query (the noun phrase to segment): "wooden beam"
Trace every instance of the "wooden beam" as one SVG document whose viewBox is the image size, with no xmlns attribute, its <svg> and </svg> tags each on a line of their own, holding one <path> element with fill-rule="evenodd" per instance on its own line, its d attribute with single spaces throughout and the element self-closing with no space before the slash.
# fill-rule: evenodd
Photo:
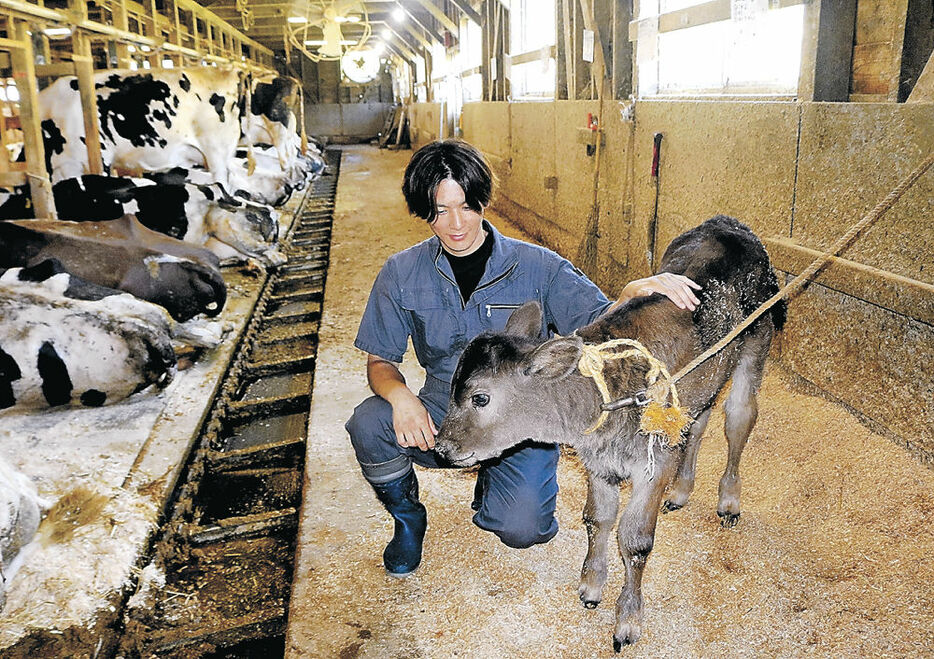
<svg viewBox="0 0 934 659">
<path fill-rule="evenodd" d="M 607 69 L 599 25 L 596 24 L 594 13 L 593 0 L 579 0 L 585 28 L 593 33 L 594 48 L 593 61 L 591 65 L 591 76 L 598 99 L 602 92 L 600 90 L 605 88 L 601 81 L 606 78 Z M 598 120 L 603 121 L 602 117 Z"/>
<path fill-rule="evenodd" d="M 906 102 L 910 103 L 925 102 L 934 102 L 934 51 L 931 55 L 909 96 Z"/>
<path fill-rule="evenodd" d="M 423 7 L 450 32 L 456 36 L 458 33 L 458 26 L 439 8 L 434 4 L 432 0 L 415 0 Z"/>
<path fill-rule="evenodd" d="M 93 62 L 90 42 L 87 33 L 76 31 L 72 33 L 73 61 L 76 74 L 85 130 L 85 145 L 88 157 L 88 174 L 103 175 L 101 147 L 99 131 L 98 109 L 95 90 Z M 69 8 L 81 20 L 88 20 L 87 5 L 83 0 L 69 0 Z"/>
<path fill-rule="evenodd" d="M 573 0 L 560 0 L 560 18 L 558 25 L 563 36 L 562 49 L 556 49 L 556 62 L 559 66 L 559 72 L 561 72 L 560 65 L 562 59 L 564 64 L 564 85 L 565 99 L 576 100 L 575 74 L 574 70 L 576 58 L 572 43 L 573 30 L 571 25 L 570 4 Z M 561 86 L 560 81 L 556 92 L 560 90 Z"/>
<path fill-rule="evenodd" d="M 405 6 L 396 1 L 395 3 L 396 7 L 401 8 L 412 21 L 426 32 L 435 42 L 443 44 L 444 40 L 442 36 L 432 28 L 430 28 L 422 22 Z"/>
<path fill-rule="evenodd" d="M 843 102 L 849 100 L 854 35 L 856 27 L 856 10 L 857 0 L 821 0 L 820 2 L 808 4 L 805 10 L 805 28 L 802 42 L 802 55 L 798 89 L 798 100 L 821 102 Z"/>
<path fill-rule="evenodd" d="M 482 25 L 482 20 L 479 14 L 464 0 L 450 0 L 461 12 L 471 20 L 478 25 Z"/>
<path fill-rule="evenodd" d="M 934 285 L 915 280 L 870 266 L 838 257 L 832 257 L 819 274 L 812 278 L 817 284 L 906 316 L 929 325 L 934 325 Z M 767 248 L 774 268 L 796 276 L 823 253 L 800 245 L 791 239 L 766 237 L 763 241 Z"/>
<path fill-rule="evenodd" d="M 23 47 L 11 51 L 11 56 L 16 84 L 20 95 L 20 112 L 27 166 L 27 175 L 30 187 L 33 206 L 37 218 L 57 219 L 51 184 L 45 168 L 45 153 L 40 123 L 37 84 L 34 66 L 34 58 L 29 30 L 29 24 L 21 20 L 12 20 L 17 40 L 22 43 Z"/>
</svg>

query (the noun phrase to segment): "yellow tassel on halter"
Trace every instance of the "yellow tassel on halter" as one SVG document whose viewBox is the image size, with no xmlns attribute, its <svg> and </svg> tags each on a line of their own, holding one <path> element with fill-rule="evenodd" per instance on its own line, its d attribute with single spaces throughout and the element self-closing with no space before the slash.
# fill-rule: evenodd
<svg viewBox="0 0 934 659">
<path fill-rule="evenodd" d="M 639 430 L 645 434 L 663 435 L 670 448 L 676 446 L 681 440 L 681 432 L 694 420 L 682 408 L 674 406 L 665 406 L 653 401 L 643 411 Z"/>
</svg>

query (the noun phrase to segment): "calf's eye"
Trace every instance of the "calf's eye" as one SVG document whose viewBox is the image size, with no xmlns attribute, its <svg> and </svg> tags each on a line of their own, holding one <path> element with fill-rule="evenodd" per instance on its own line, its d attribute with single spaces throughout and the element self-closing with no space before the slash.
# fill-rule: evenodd
<svg viewBox="0 0 934 659">
<path fill-rule="evenodd" d="M 474 394 L 471 399 L 472 405 L 476 408 L 485 407 L 489 402 L 489 396 L 486 394 L 480 393 L 478 394 Z"/>
</svg>

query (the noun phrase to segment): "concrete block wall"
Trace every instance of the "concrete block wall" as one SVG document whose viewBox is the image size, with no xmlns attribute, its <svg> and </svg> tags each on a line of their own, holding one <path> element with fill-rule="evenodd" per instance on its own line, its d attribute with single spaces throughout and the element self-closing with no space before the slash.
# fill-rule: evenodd
<svg viewBox="0 0 934 659">
<path fill-rule="evenodd" d="M 548 103 L 478 103 L 465 105 L 462 121 L 464 137 L 487 154 L 501 181 L 494 206 L 545 244 L 577 263 L 612 297 L 629 280 L 649 274 L 649 229 L 656 211 L 656 184 L 650 173 L 654 133 L 663 133 L 657 194 L 656 263 L 673 237 L 719 212 L 733 215 L 751 226 L 762 237 L 779 272 L 789 278 L 799 272 L 869 210 L 934 148 L 934 104 L 747 102 L 639 100 L 630 120 L 623 103 L 605 103 L 601 122 L 605 137 L 598 190 L 599 218 L 595 232 L 591 214 L 595 160 L 577 138 L 589 112 L 598 113 L 597 101 L 560 101 Z M 781 359 L 789 368 L 899 438 L 922 459 L 934 463 L 934 326 L 934 172 L 930 172 L 816 281 L 791 301 L 788 324 L 781 340 Z"/>
<path fill-rule="evenodd" d="M 377 136 L 382 128 L 387 114 L 391 111 L 392 103 L 312 103 L 306 99 L 305 108 L 306 129 L 309 135 L 335 143 L 359 142 L 371 140 Z"/>
<path fill-rule="evenodd" d="M 414 103 L 407 106 L 409 123 L 410 137 L 413 151 L 432 141 L 443 138 L 441 119 L 443 108 L 442 103 Z"/>
</svg>

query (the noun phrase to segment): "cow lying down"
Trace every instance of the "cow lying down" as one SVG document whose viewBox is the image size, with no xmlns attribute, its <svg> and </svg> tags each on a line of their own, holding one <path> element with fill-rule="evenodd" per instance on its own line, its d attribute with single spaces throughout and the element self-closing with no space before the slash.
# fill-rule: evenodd
<svg viewBox="0 0 934 659">
<path fill-rule="evenodd" d="M 0 409 L 70 405 L 97 406 L 118 401 L 153 384 L 163 387 L 171 382 L 175 373 L 176 358 L 170 338 L 171 319 L 161 307 L 123 293 L 85 282 L 64 272 L 56 261 L 47 260 L 29 268 L 11 268 L 0 274 Z"/>
<path fill-rule="evenodd" d="M 215 317 L 222 309 L 226 300 L 226 285 L 219 271 L 217 257 L 207 250 L 187 244 L 146 228 L 129 215 L 121 219 L 105 222 L 71 222 L 43 220 L 0 221 L 0 269 L 29 266 L 50 258 L 58 259 L 69 273 L 100 286 L 120 290 L 164 307 L 174 319 L 183 322 L 203 313 Z"/>
<path fill-rule="evenodd" d="M 6 589 L 20 565 L 18 558 L 22 549 L 33 539 L 39 526 L 42 508 L 47 504 L 38 497 L 35 486 L 29 478 L 12 467 L 7 461 L 0 457 L 0 612 L 4 606 Z"/>
<path fill-rule="evenodd" d="M 224 186 L 218 183 L 193 184 L 185 180 L 186 170 L 178 168 L 165 173 L 151 174 L 144 178 L 113 177 L 94 175 L 60 181 L 52 187 L 60 219 L 77 221 L 92 220 L 114 220 L 131 213 L 147 228 L 196 246 L 205 246 L 219 256 L 233 254 L 238 261 L 255 259 L 265 266 L 279 266 L 287 259 L 277 248 L 279 224 L 277 212 L 269 206 L 228 194 Z M 217 244 L 230 248 L 220 252 L 210 247 Z"/>
<path fill-rule="evenodd" d="M 641 582 L 646 560 L 653 547 L 658 509 L 675 510 L 686 504 L 694 485 L 695 468 L 701 438 L 717 393 L 733 378 L 725 409 L 725 431 L 729 446 L 727 467 L 720 481 L 717 513 L 723 526 L 734 526 L 740 514 L 739 458 L 757 416 L 756 397 L 773 334 L 784 323 L 785 305 L 775 306 L 726 347 L 676 384 L 680 401 L 694 421 L 681 437 L 676 431 L 673 444 L 640 432 L 641 406 L 632 405 L 610 413 L 595 431 L 585 433 L 600 420 L 603 399 L 593 378 L 583 376 L 578 369 L 585 346 L 597 346 L 613 339 L 636 339 L 673 373 L 722 337 L 779 289 L 762 242 L 744 225 L 729 217 L 717 216 L 674 239 L 661 262 L 661 271 L 684 274 L 703 286 L 701 303 L 694 312 L 680 309 L 659 294 L 632 300 L 571 335 L 542 341 L 542 310 L 536 301 L 526 303 L 510 317 L 505 332 L 480 335 L 467 345 L 456 370 L 448 413 L 437 438 L 436 450 L 455 465 L 466 466 L 495 457 L 525 440 L 573 445 L 588 472 L 588 495 L 583 514 L 590 544 L 581 572 L 579 595 L 586 608 L 598 606 L 607 577 L 606 545 L 618 516 L 619 482 L 632 481 L 632 494 L 618 522 L 617 538 L 627 580 L 617 601 L 614 649 L 638 641 L 642 631 L 643 608 Z M 603 373 L 611 398 L 620 399 L 646 391 L 647 360 L 637 356 L 605 362 Z"/>
</svg>

